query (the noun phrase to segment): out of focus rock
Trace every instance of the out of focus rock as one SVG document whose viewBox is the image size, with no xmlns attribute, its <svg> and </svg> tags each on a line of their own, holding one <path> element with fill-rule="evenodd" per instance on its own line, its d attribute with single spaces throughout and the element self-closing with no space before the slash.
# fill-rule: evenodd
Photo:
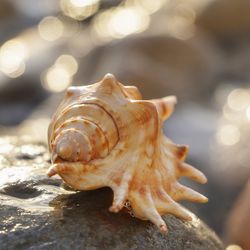
<svg viewBox="0 0 250 250">
<path fill-rule="evenodd" d="M 10 1 L 5 0 L 1 0 L 0 5 L 0 20 L 3 21 L 3 19 L 11 18 L 12 17 L 16 14 L 15 9 L 13 6 L 12 2 Z"/>
<path fill-rule="evenodd" d="M 151 98 L 175 94 L 182 100 L 185 98 L 199 97 L 211 89 L 213 78 L 219 67 L 219 56 L 212 44 L 196 37 L 194 40 L 185 41 L 162 35 L 158 36 L 139 36 L 131 37 L 121 40 L 117 40 L 105 45 L 98 47 L 91 52 L 81 61 L 80 66 L 76 80 L 77 84 L 87 84 L 98 81 L 108 72 L 114 73 L 119 80 L 125 84 L 130 84 L 137 85 L 142 92 L 145 98 Z"/>
<path fill-rule="evenodd" d="M 0 125 L 15 125 L 19 123 L 25 119 L 34 109 L 38 104 L 48 96 L 48 94 L 42 87 L 40 83 L 30 77 L 21 76 L 23 77 L 16 78 L 0 87 Z"/>
<path fill-rule="evenodd" d="M 226 81 L 235 81 L 237 83 L 250 81 L 250 74 L 247 65 L 249 65 L 249 56 L 250 52 L 249 48 L 250 32 L 250 2 L 243 0 L 216 0 L 211 2 L 197 18 L 196 22 L 196 26 L 209 36 L 216 41 L 220 48 L 220 51 L 224 53 L 224 70 L 220 72 L 219 79 Z"/>
<path fill-rule="evenodd" d="M 220 39 L 224 39 L 235 40 L 243 38 L 250 38 L 250 2 L 245 0 L 215 0 L 210 3 L 205 10 L 201 13 L 196 22 L 197 26 L 209 32 L 215 36 Z"/>
<path fill-rule="evenodd" d="M 244 189 L 239 196 L 232 210 L 229 215 L 228 219 L 226 223 L 225 234 L 225 238 L 227 242 L 232 244 L 232 243 L 240 245 L 243 249 L 250 249 L 250 240 L 249 236 L 250 228 L 250 178 Z"/>
<path fill-rule="evenodd" d="M 1 153 L 0 164 L 0 198 L 1 202 L 0 209 L 0 243 L 1 249 L 109 249 L 185 249 L 200 250 L 207 249 L 212 250 L 223 249 L 222 244 L 214 232 L 195 216 L 193 222 L 184 222 L 170 215 L 164 217 L 170 232 L 166 235 L 161 234 L 156 227 L 149 222 L 143 221 L 133 218 L 125 211 L 115 214 L 109 213 L 108 208 L 112 200 L 112 191 L 106 188 L 87 192 L 78 192 L 63 188 L 59 178 L 48 179 L 45 174 L 45 170 L 49 167 L 47 148 L 42 144 L 26 138 L 6 137 L 0 139 L 0 149 Z"/>
<path fill-rule="evenodd" d="M 250 87 L 245 88 L 241 85 L 235 85 L 238 83 L 231 82 L 235 84 L 230 90 L 227 90 L 228 93 L 223 103 L 222 102 L 223 107 L 221 116 L 217 121 L 217 129 L 212 141 L 211 142 L 210 159 L 215 174 L 213 178 L 215 180 L 221 185 L 221 189 L 223 188 L 230 193 L 233 190 L 243 187 L 250 177 L 249 164 L 250 159 L 249 150 L 250 129 L 247 108 L 250 103 Z M 222 175 L 225 179 L 222 184 L 220 182 Z M 233 128 L 227 135 L 227 128 Z M 243 104 L 243 106 L 239 109 L 237 105 Z M 245 85 L 249 84 L 247 81 Z"/>
<path fill-rule="evenodd" d="M 250 78 L 250 74 L 248 66 L 250 63 L 250 54 L 249 41 L 247 44 L 243 44 L 239 42 L 237 46 L 238 48 L 233 51 L 230 51 L 227 56 L 226 61 L 227 59 L 227 63 L 225 69 L 225 74 L 230 80 L 230 81 L 234 80 L 236 84 L 240 84 L 243 87 L 249 87 Z"/>
</svg>

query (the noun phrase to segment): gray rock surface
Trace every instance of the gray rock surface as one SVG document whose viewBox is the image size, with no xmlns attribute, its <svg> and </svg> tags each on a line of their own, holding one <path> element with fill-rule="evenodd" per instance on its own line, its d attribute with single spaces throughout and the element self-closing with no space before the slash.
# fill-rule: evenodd
<svg viewBox="0 0 250 250">
<path fill-rule="evenodd" d="M 79 62 L 79 69 L 75 79 L 75 84 L 80 85 L 92 83 L 98 81 L 108 72 L 113 73 L 119 81 L 126 85 L 136 85 L 142 93 L 145 99 L 177 94 L 179 100 L 195 98 L 210 91 L 213 86 L 214 78 L 220 68 L 220 63 L 221 55 L 209 41 L 204 41 L 203 37 L 198 37 L 185 41 L 161 34 L 161 35 L 134 36 L 121 40 L 117 40 L 105 45 L 97 47 L 94 49 Z"/>
<path fill-rule="evenodd" d="M 64 186 L 59 178 L 48 179 L 44 173 L 49 166 L 49 156 L 45 145 L 34 141 L 28 138 L 2 137 L 0 141 L 0 237 L 0 249 L 61 249 L 154 249 L 186 249 L 198 250 L 209 249 L 214 250 L 223 249 L 222 244 L 214 232 L 195 216 L 193 222 L 184 222 L 170 215 L 164 217 L 170 232 L 166 235 L 161 234 L 154 225 L 149 222 L 136 219 L 130 216 L 128 212 L 124 210 L 117 214 L 113 214 L 108 211 L 113 195 L 111 190 L 107 188 L 85 192 L 76 192 Z"/>
<path fill-rule="evenodd" d="M 211 2 L 204 11 L 198 17 L 196 21 L 196 25 L 216 36 L 217 38 L 231 40 L 245 39 L 250 37 L 249 26 L 250 28 L 250 17 L 249 13 L 250 9 L 250 2 L 243 0 L 216 0 Z"/>
</svg>

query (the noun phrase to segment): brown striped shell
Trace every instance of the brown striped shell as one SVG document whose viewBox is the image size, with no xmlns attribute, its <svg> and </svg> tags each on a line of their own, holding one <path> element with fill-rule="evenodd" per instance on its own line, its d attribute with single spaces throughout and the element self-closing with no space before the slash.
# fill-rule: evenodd
<svg viewBox="0 0 250 250">
<path fill-rule="evenodd" d="M 206 202 L 207 198 L 193 190 L 177 182 L 179 178 L 185 176 L 203 184 L 207 181 L 205 176 L 198 170 L 184 162 L 188 150 L 187 146 L 182 146 L 172 143 L 163 133 L 161 128 L 164 120 L 172 113 L 177 99 L 172 95 L 161 99 L 149 100 L 141 100 L 141 95 L 136 87 L 122 85 L 112 74 L 108 74 L 99 82 L 91 85 L 78 87 L 70 87 L 67 91 L 51 122 L 48 132 L 49 148 L 52 155 L 52 165 L 48 172 L 49 177 L 58 174 L 69 185 L 78 190 L 90 190 L 106 186 L 111 187 L 114 192 L 114 198 L 110 211 L 117 212 L 123 208 L 125 203 L 129 202 L 136 217 L 145 220 L 149 220 L 159 227 L 161 231 L 167 231 L 167 227 L 161 215 L 170 213 L 186 220 L 191 220 L 192 218 L 187 210 L 176 202 L 180 200 L 188 200 L 196 202 Z"/>
</svg>

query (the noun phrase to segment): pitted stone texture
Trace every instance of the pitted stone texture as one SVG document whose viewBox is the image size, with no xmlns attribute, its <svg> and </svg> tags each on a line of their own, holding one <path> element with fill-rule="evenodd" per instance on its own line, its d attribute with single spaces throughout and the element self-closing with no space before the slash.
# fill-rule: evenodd
<svg viewBox="0 0 250 250">
<path fill-rule="evenodd" d="M 87 249 L 91 250 L 104 249 L 169 249 L 181 250 L 185 249 L 210 250 L 224 249 L 222 244 L 213 231 L 197 218 L 190 222 L 184 222 L 170 215 L 164 217 L 169 229 L 169 233 L 165 235 L 160 233 L 154 225 L 147 221 L 142 221 L 132 217 L 124 210 L 117 214 L 109 213 L 108 208 L 111 204 L 113 194 L 111 190 L 107 188 L 84 192 L 77 192 L 63 186 L 59 178 L 48 179 L 44 173 L 49 166 L 47 150 L 45 145 L 27 139 L 9 138 L 0 138 L 0 148 L 1 152 L 0 171 L 1 180 L 0 187 L 0 249 L 30 249 Z"/>
</svg>

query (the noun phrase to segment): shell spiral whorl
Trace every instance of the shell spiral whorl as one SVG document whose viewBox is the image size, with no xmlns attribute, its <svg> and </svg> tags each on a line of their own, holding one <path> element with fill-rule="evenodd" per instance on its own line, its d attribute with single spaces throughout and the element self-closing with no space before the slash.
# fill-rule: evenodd
<svg viewBox="0 0 250 250">
<path fill-rule="evenodd" d="M 80 161 L 88 161 L 91 159 L 92 155 L 92 146 L 88 138 L 88 136 L 82 133 L 76 129 L 68 129 L 66 130 L 61 132 L 55 139 L 55 143 L 56 147 L 55 151 L 58 156 L 64 160 L 71 161 L 71 162 Z"/>
<path fill-rule="evenodd" d="M 141 100 L 141 94 L 135 86 L 123 86 L 112 74 L 107 74 L 101 81 L 88 86 L 72 87 L 68 89 L 62 102 L 59 106 L 53 117 L 48 130 L 49 149 L 52 155 L 52 165 L 48 171 L 49 177 L 58 174 L 70 186 L 79 190 L 89 190 L 107 186 L 113 189 L 114 197 L 110 211 L 117 212 L 121 210 L 126 202 L 130 203 L 135 217 L 145 220 L 150 220 L 162 231 L 167 231 L 167 227 L 161 215 L 169 213 L 186 220 L 192 219 L 188 211 L 176 202 L 180 200 L 187 200 L 197 202 L 207 202 L 207 198 L 195 191 L 179 183 L 180 177 L 186 177 L 201 183 L 206 183 L 207 180 L 203 173 L 186 163 L 184 161 L 188 151 L 188 147 L 184 145 L 176 145 L 164 135 L 161 128 L 163 123 L 173 112 L 176 101 L 174 96 L 151 100 Z"/>
<path fill-rule="evenodd" d="M 70 162 L 82 161 L 87 162 L 93 159 L 105 157 L 115 145 L 118 140 L 118 135 L 116 127 L 113 120 L 107 112 L 102 108 L 95 104 L 83 103 L 79 104 L 74 104 L 63 110 L 60 117 L 56 119 L 53 126 L 54 132 L 49 135 L 51 142 L 51 149 L 57 157 Z"/>
</svg>

